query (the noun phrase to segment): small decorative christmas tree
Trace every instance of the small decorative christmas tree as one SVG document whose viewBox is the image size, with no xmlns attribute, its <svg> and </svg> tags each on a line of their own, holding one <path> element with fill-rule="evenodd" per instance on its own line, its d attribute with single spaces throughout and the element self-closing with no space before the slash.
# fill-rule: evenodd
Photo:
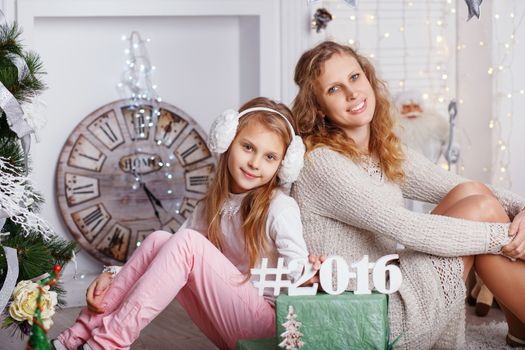
<svg viewBox="0 0 525 350">
<path fill-rule="evenodd" d="M 287 330 L 280 335 L 284 340 L 278 346 L 287 350 L 297 350 L 303 347 L 305 343 L 300 339 L 304 334 L 298 331 L 302 324 L 302 323 L 296 320 L 297 316 L 292 305 L 289 305 L 289 309 L 286 322 L 282 324 L 285 328 Z"/>
</svg>

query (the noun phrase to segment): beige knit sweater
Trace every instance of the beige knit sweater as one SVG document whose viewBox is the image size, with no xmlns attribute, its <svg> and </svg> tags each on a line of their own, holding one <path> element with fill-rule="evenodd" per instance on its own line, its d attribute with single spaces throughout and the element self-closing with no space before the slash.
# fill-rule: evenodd
<svg viewBox="0 0 525 350">
<path fill-rule="evenodd" d="M 399 344 L 399 349 L 462 349 L 465 344 L 465 331 L 464 309 L 465 287 L 462 280 L 463 266 L 460 256 L 488 253 L 497 254 L 508 241 L 509 224 L 482 223 L 435 215 L 412 212 L 403 207 L 403 197 L 437 204 L 454 186 L 467 180 L 440 168 L 413 151 L 406 150 L 406 159 L 404 163 L 405 181 L 401 186 L 386 179 L 377 164 L 370 159 L 362 164 L 322 146 L 307 155 L 301 176 L 292 188 L 292 195 L 298 202 L 301 212 L 305 238 L 309 251 L 317 254 L 340 255 L 350 264 L 359 260 L 367 253 L 373 262 L 383 255 L 396 253 L 396 243 L 402 243 L 407 249 L 399 251 L 403 282 L 399 291 L 389 297 L 389 314 L 392 338 L 404 332 Z M 492 189 L 512 219 L 525 206 L 524 199 L 508 191 Z M 348 289 L 353 291 L 356 281 L 351 279 Z"/>
</svg>

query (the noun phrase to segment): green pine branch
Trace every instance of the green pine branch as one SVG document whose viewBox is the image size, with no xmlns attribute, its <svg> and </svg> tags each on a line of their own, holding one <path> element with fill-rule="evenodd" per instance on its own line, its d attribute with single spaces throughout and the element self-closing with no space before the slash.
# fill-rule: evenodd
<svg viewBox="0 0 525 350">
<path fill-rule="evenodd" d="M 45 72 L 40 58 L 36 53 L 25 51 L 21 43 L 20 37 L 22 32 L 19 26 L 15 24 L 0 26 L 0 81 L 10 92 L 19 103 L 30 103 L 32 99 L 43 91 L 46 87 L 41 78 Z M 22 233 L 22 227 L 11 220 L 7 219 L 2 231 L 11 233 L 6 237 L 2 237 L 0 244 L 16 249 L 19 263 L 19 275 L 17 281 L 28 280 L 49 272 L 53 271 L 53 266 L 58 263 L 64 267 L 73 257 L 73 252 L 78 251 L 77 243 L 73 241 L 67 241 L 57 236 L 45 239 L 38 232 Z M 30 172 L 30 169 L 25 169 L 24 155 L 17 136 L 9 127 L 4 112 L 0 109 L 0 155 L 16 168 L 17 175 L 24 175 Z M 7 56 L 11 54 L 18 55 L 24 59 L 30 73 L 19 82 L 17 68 Z M 32 211 L 37 212 L 43 200 L 42 196 L 31 187 L 30 192 L 34 202 L 29 209 Z M 7 262 L 2 250 L 0 248 L 0 285 L 3 285 L 7 271 Z M 64 305 L 63 295 L 65 294 L 63 288 L 59 285 L 50 288 L 58 293 L 59 306 Z M 5 318 L 3 323 L 8 322 L 9 318 Z M 18 330 L 16 323 L 11 325 Z"/>
<path fill-rule="evenodd" d="M 57 236 L 52 237 L 46 240 L 43 236 L 35 232 L 24 235 L 21 231 L 21 227 L 13 222 L 7 218 L 4 230 L 11 234 L 3 239 L 2 244 L 17 250 L 19 265 L 19 276 L 18 280 L 24 280 L 31 279 L 52 270 L 55 264 L 65 265 L 73 256 L 73 252 L 78 250 L 77 243 L 73 241 L 67 241 Z M 0 263 L 0 269 L 6 271 L 7 267 L 5 257 Z"/>
<path fill-rule="evenodd" d="M 16 24 L 11 25 L 6 25 L 0 26 L 0 55 L 4 51 L 16 53 L 21 55 L 22 50 L 19 44 L 19 39 L 21 32 Z"/>
<path fill-rule="evenodd" d="M 30 102 L 32 98 L 41 93 L 47 87 L 39 77 L 45 74 L 40 57 L 35 52 L 25 52 L 20 42 L 21 28 L 14 22 L 12 25 L 8 25 L 0 26 L 0 81 L 11 93 L 19 103 Z M 25 78 L 20 81 L 18 79 L 18 72 L 17 68 L 11 61 L 7 54 L 15 54 L 21 56 L 25 61 L 28 67 L 29 73 Z M 9 128 L 3 110 L 0 119 L 0 138 L 6 137 L 15 138 L 17 137 Z"/>
<path fill-rule="evenodd" d="M 23 171 L 25 166 L 24 161 L 24 156 L 23 151 L 17 139 L 13 139 L 8 137 L 0 137 L 0 156 L 7 160 L 12 166 Z M 16 174 L 21 176 L 21 173 Z M 0 121 L 5 121 L 5 117 L 4 119 Z M 7 128 L 7 122 L 6 125 Z"/>
</svg>

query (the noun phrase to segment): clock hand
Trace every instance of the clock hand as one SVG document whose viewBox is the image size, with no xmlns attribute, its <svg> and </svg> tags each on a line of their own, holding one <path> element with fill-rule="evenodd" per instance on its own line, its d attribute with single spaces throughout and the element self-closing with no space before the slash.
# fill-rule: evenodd
<svg viewBox="0 0 525 350">
<path fill-rule="evenodd" d="M 152 196 L 151 192 L 148 190 L 145 184 L 143 184 L 144 189 L 149 201 L 153 208 L 154 213 L 162 227 L 162 220 L 161 220 L 159 212 L 157 210 L 154 200 L 151 196 Z"/>
<path fill-rule="evenodd" d="M 143 184 L 144 189 L 146 193 L 154 202 L 157 205 L 161 208 L 166 211 L 164 207 L 162 205 L 161 201 L 157 198 L 155 196 L 147 187 L 146 184 Z"/>
</svg>

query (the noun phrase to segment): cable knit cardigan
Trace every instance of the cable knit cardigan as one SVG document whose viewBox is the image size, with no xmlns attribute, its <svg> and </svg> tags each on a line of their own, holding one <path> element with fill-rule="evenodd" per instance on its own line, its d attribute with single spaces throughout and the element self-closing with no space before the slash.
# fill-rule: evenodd
<svg viewBox="0 0 525 350">
<path fill-rule="evenodd" d="M 461 256 L 489 253 L 498 254 L 503 246 L 509 241 L 508 234 L 509 224 L 485 223 L 415 212 L 405 209 L 403 197 L 437 204 L 454 186 L 467 180 L 450 172 L 445 171 L 413 151 L 405 150 L 406 159 L 404 165 L 405 180 L 401 185 L 392 182 L 384 177 L 378 165 L 370 162 L 356 163 L 348 157 L 324 147 L 318 147 L 307 155 L 302 173 L 292 189 L 292 195 L 298 202 L 301 212 L 305 238 L 309 251 L 317 254 L 340 255 L 350 264 L 359 260 L 367 253 L 373 262 L 383 255 L 395 253 L 398 242 L 406 248 L 398 252 L 403 281 L 400 290 L 389 297 L 389 315 L 392 338 L 404 332 L 398 345 L 402 349 L 427 349 L 431 348 L 460 349 L 465 347 L 465 328 L 464 309 L 465 287 L 462 279 L 463 267 Z M 525 207 L 525 200 L 509 191 L 492 189 L 511 219 Z M 355 290 L 355 280 L 350 280 L 348 290 Z"/>
</svg>

